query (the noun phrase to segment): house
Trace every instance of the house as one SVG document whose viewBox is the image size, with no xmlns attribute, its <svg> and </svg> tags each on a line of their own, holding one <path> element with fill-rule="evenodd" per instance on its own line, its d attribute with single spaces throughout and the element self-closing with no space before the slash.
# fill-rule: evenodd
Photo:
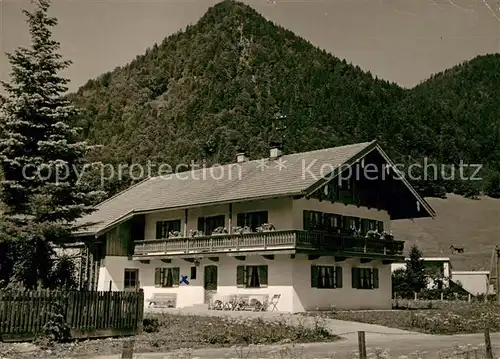
<svg viewBox="0 0 500 359">
<path fill-rule="evenodd" d="M 426 272 L 429 276 L 430 280 L 428 281 L 427 286 L 430 289 L 434 288 L 447 287 L 449 286 L 449 281 L 452 275 L 452 268 L 451 263 L 449 257 L 423 257 L 422 259 Z M 391 264 L 391 271 L 393 272 L 398 269 L 406 269 L 406 263 L 404 262 L 410 259 L 405 257 L 405 261 Z"/>
<path fill-rule="evenodd" d="M 175 293 L 177 307 L 186 307 L 206 303 L 214 298 L 237 294 L 281 294 L 277 310 L 289 312 L 332 308 L 391 308 L 391 263 L 403 259 L 404 242 L 389 235 L 391 220 L 435 216 L 434 210 L 416 192 L 377 143 L 369 142 L 282 156 L 278 146 L 271 147 L 269 157 L 251 161 L 238 153 L 236 163 L 173 173 L 169 175 L 148 178 L 100 204 L 95 212 L 82 219 L 78 224 L 91 223 L 85 230 L 75 234 L 79 240 L 89 243 L 94 260 L 100 265 L 95 281 L 97 290 L 132 290 L 143 288 L 146 300 L 157 293 Z"/>
<path fill-rule="evenodd" d="M 452 280 L 456 283 L 460 283 L 465 290 L 474 296 L 478 295 L 489 294 L 494 294 L 495 292 L 493 285 L 490 284 L 490 271 L 452 271 Z"/>
</svg>

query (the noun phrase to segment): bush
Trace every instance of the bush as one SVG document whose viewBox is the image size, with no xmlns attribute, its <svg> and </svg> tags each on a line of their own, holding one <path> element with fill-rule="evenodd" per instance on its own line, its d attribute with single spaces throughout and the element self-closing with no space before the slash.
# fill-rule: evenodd
<svg viewBox="0 0 500 359">
<path fill-rule="evenodd" d="M 158 332 L 160 327 L 159 322 L 160 321 L 156 318 L 145 318 L 143 321 L 143 328 L 144 332 L 149 333 L 151 333 Z"/>
<path fill-rule="evenodd" d="M 338 337 L 330 333 L 323 324 L 320 318 L 316 318 L 314 323 L 293 325 L 289 323 L 283 318 L 275 318 L 267 320 L 260 318 L 247 318 L 213 317 L 185 315 L 160 314 L 149 316 L 144 319 L 144 332 L 152 333 L 153 337 L 149 337 L 151 346 L 157 347 L 166 345 L 166 341 L 172 341 L 170 337 L 176 340 L 176 346 L 180 347 L 207 346 L 205 345 L 223 346 L 257 344 L 271 344 L 285 341 L 300 342 L 313 342 L 334 340 Z"/>
</svg>

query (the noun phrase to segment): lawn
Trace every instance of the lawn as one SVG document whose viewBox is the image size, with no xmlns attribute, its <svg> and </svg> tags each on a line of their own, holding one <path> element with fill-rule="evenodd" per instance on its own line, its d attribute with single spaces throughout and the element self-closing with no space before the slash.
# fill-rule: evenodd
<svg viewBox="0 0 500 359">
<path fill-rule="evenodd" d="M 312 326 L 292 325 L 282 318 L 263 320 L 259 318 L 236 318 L 165 314 L 154 314 L 146 317 L 144 323 L 144 332 L 135 337 L 135 353 L 156 352 L 166 352 L 184 348 L 227 347 L 254 344 L 299 343 L 332 341 L 340 338 L 333 335 L 323 326 L 319 317 Z M 123 346 L 123 339 L 99 339 L 79 342 L 59 343 L 14 344 L 0 343 L 0 357 L 25 359 L 59 358 L 88 358 L 94 356 L 120 354 Z"/>
<path fill-rule="evenodd" d="M 311 313 L 308 315 L 314 315 L 325 316 L 332 319 L 360 322 L 379 325 L 407 330 L 433 334 L 441 334 L 445 335 L 458 334 L 479 333 L 484 332 L 485 326 L 489 325 L 491 333 L 500 331 L 500 306 L 494 304 L 457 302 L 445 302 L 437 307 L 422 309 L 409 309 L 378 311 L 336 311 L 325 313 Z"/>
</svg>

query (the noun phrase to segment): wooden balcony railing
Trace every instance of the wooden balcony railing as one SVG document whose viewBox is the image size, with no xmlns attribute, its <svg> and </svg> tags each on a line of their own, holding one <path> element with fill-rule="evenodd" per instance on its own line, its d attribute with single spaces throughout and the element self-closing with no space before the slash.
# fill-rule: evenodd
<svg viewBox="0 0 500 359">
<path fill-rule="evenodd" d="M 286 230 L 255 233 L 217 235 L 189 238 L 178 238 L 154 240 L 135 241 L 134 256 L 169 255 L 238 252 L 261 250 L 287 249 L 315 251 L 324 251 L 360 255 L 365 254 L 395 256 L 403 256 L 404 241 L 361 238 L 335 234 L 320 233 L 298 230 Z"/>
</svg>

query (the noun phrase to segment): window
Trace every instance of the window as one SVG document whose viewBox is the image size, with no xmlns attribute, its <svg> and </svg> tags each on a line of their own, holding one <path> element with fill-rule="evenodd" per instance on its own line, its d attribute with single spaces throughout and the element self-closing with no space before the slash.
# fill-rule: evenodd
<svg viewBox="0 0 500 359">
<path fill-rule="evenodd" d="M 165 221 L 157 221 L 156 224 L 156 239 L 168 238 L 168 234 L 172 231 L 176 231 L 180 232 L 181 228 L 181 220 L 167 220 Z"/>
<path fill-rule="evenodd" d="M 374 289 L 379 288 L 379 277 L 377 268 L 352 268 L 352 288 L 359 289 Z"/>
<path fill-rule="evenodd" d="M 323 216 L 324 222 L 324 229 L 328 231 L 334 231 L 338 230 L 341 226 L 341 216 L 336 214 L 325 213 Z"/>
<path fill-rule="evenodd" d="M 124 272 L 124 287 L 125 289 L 129 289 L 138 288 L 139 280 L 139 270 L 137 269 L 125 269 Z"/>
<path fill-rule="evenodd" d="M 155 287 L 175 287 L 179 286 L 179 280 L 180 282 L 179 274 L 179 270 L 178 266 L 173 268 L 155 268 Z"/>
<path fill-rule="evenodd" d="M 331 289 L 338 288 L 342 288 L 342 267 L 326 266 L 319 266 L 311 265 L 311 288 L 327 288 Z"/>
<path fill-rule="evenodd" d="M 303 214 L 304 218 L 303 219 L 303 226 L 304 230 L 320 230 L 324 228 L 325 227 L 323 219 L 323 214 L 322 212 L 312 211 L 304 211 Z"/>
<path fill-rule="evenodd" d="M 237 287 L 253 288 L 266 287 L 268 283 L 268 265 L 255 265 L 253 266 L 237 266 Z"/>
<path fill-rule="evenodd" d="M 192 279 L 190 280 L 196 279 L 197 275 L 197 267 L 191 267 L 190 279 Z"/>
<path fill-rule="evenodd" d="M 249 226 L 253 232 L 256 228 L 268 222 L 268 211 L 260 211 L 258 212 L 238 213 L 237 218 L 237 226 L 242 227 Z"/>
<path fill-rule="evenodd" d="M 361 227 L 362 233 L 367 233 L 368 231 L 372 231 L 379 230 L 379 223 L 384 223 L 379 221 L 367 219 L 362 219 L 361 222 Z"/>
<path fill-rule="evenodd" d="M 225 216 L 223 215 L 219 215 L 217 216 L 203 217 L 199 217 L 198 220 L 198 231 L 200 231 L 204 233 L 204 235 L 211 235 L 216 228 L 225 226 Z"/>
</svg>

